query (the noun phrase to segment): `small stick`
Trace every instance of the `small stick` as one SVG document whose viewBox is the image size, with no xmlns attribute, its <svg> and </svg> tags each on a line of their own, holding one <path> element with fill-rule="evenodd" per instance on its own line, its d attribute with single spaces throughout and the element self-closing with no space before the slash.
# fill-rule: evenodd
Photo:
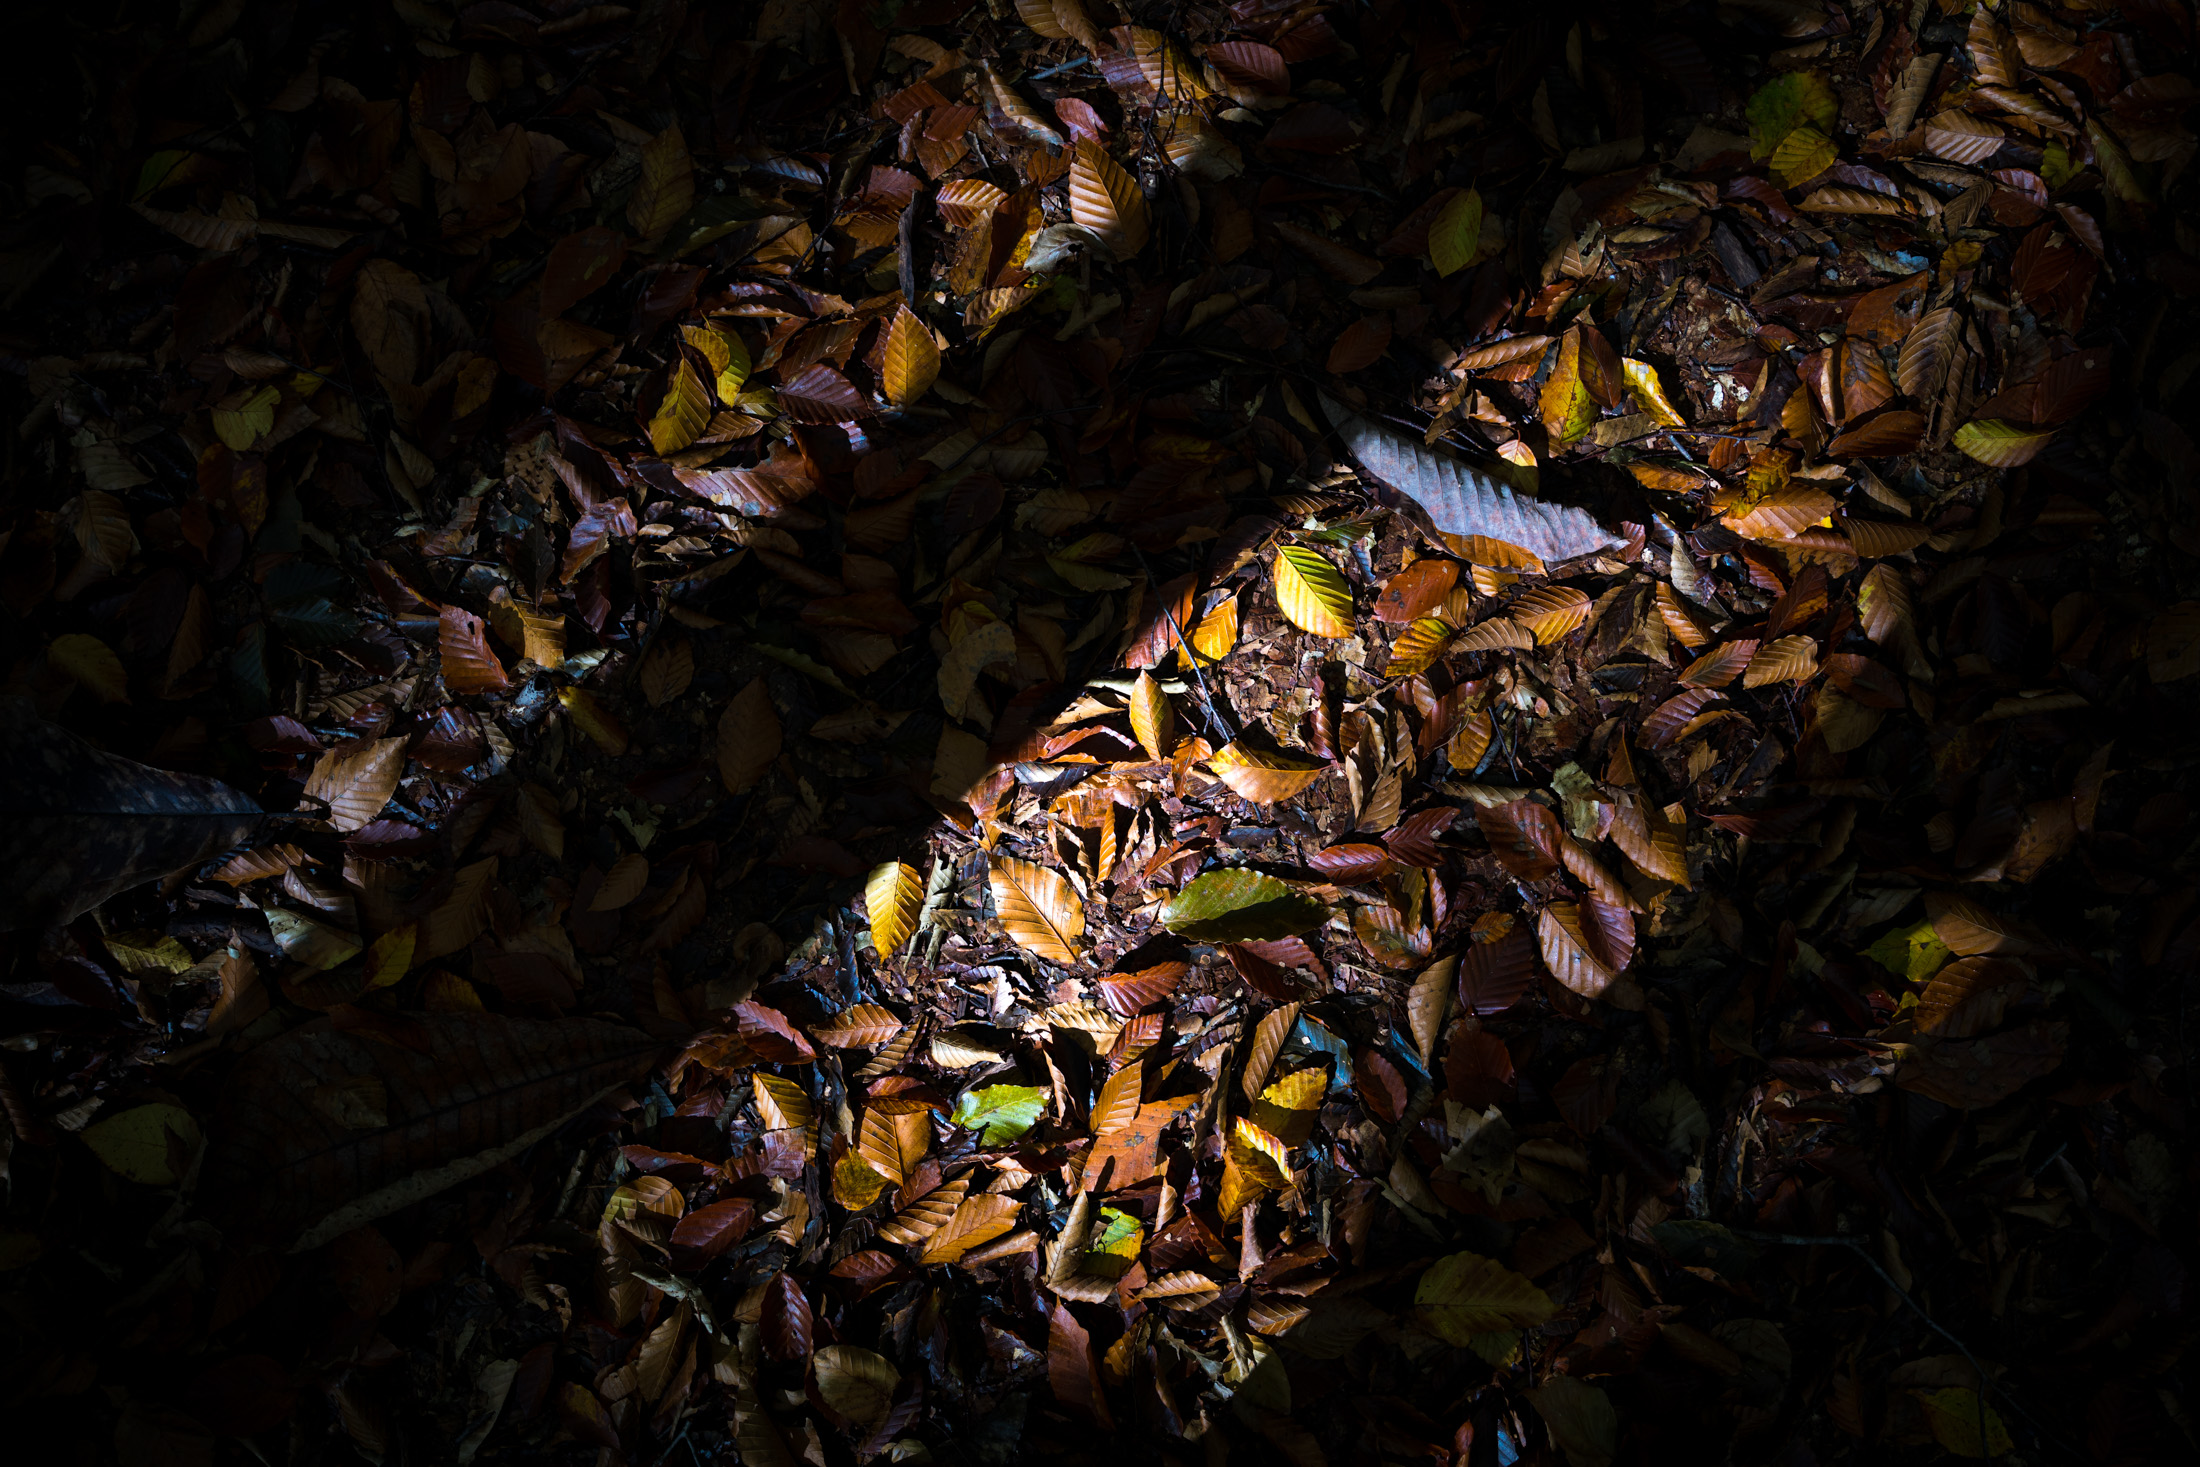
<svg viewBox="0 0 2200 1467">
<path fill-rule="evenodd" d="M 1161 588 L 1141 549 L 1134 542 L 1132 546 L 1150 585 L 1162 603 L 1163 610 L 1198 684 L 1211 730 L 1219 734 L 1227 744 L 1237 739 L 1217 711 L 1211 692 L 1206 683 L 1197 650 L 1186 636 L 1169 602 L 1160 596 Z"/>
</svg>

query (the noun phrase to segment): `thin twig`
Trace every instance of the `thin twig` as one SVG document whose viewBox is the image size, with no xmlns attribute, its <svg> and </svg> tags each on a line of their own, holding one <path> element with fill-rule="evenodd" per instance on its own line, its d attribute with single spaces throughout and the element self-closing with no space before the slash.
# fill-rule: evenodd
<svg viewBox="0 0 2200 1467">
<path fill-rule="evenodd" d="M 1734 1236 L 1752 1241 L 1794 1246 L 1832 1245 L 1848 1248 L 1868 1266 L 1896 1296 L 1932 1330 L 1953 1345 L 1972 1370 L 1979 1387 L 1974 1393 L 1979 1405 L 1978 1432 L 1980 1456 L 1990 1455 L 1985 1415 L 1985 1396 L 1990 1390 L 2009 1413 L 2017 1418 L 2042 1440 L 2075 1457 L 2080 1454 L 2044 1430 L 1998 1382 L 1990 1380 L 1967 1345 L 1932 1316 L 1870 1253 L 1861 1238 L 1848 1235 L 1809 1236 L 1734 1228 L 1729 1230 Z"/>
<path fill-rule="evenodd" d="M 1161 587 L 1141 549 L 1133 542 L 1132 547 L 1149 584 L 1153 588 L 1171 628 L 1199 687 L 1210 729 L 1221 737 L 1226 744 L 1235 742 L 1236 736 L 1218 713 L 1213 696 L 1205 680 L 1198 651 L 1186 635 L 1167 599 L 1161 596 Z"/>
</svg>

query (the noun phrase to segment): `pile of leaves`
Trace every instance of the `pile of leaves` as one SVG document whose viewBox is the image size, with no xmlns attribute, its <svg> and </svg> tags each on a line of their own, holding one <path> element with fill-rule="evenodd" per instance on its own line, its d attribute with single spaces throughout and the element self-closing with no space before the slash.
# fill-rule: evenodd
<svg viewBox="0 0 2200 1467">
<path fill-rule="evenodd" d="M 346 7 L 224 1 L 54 17 L 11 144 L 4 364 L 18 422 L 0 550 L 12 740 L 129 798 L 64 806 L 94 834 L 11 898 L 5 1012 L 7 1396 L 35 1442 L 91 1462 L 1031 1460 L 1568 1461 L 2000 1458 L 2138 1464 L 2193 1446 L 2180 1367 L 2193 1220 L 2186 992 L 2200 960 L 2191 818 L 2200 582 L 2192 436 L 2191 12 L 2162 0 L 1549 6 L 956 0 Z M 270 814 L 216 857 L 114 896 L 148 791 L 192 839 L 233 842 L 240 790 Z"/>
</svg>

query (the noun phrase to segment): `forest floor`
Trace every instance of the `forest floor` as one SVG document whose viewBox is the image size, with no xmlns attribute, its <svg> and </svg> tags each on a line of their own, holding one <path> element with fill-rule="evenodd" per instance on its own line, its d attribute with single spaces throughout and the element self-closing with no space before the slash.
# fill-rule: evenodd
<svg viewBox="0 0 2200 1467">
<path fill-rule="evenodd" d="M 1528 6 L 1460 0 L 770 0 L 752 5 L 123 0 L 41 10 L 11 80 L 0 264 L 9 820 L 59 811 L 13 854 L 0 1008 L 0 1397 L 19 1448 L 63 1464 L 1420 1462 L 2147 1463 L 2200 1456 L 2184 1300 L 2200 1224 L 2189 998 L 2200 962 L 2200 520 L 2191 8 L 2171 0 L 1801 0 Z M 157 821 L 76 794 L 78 778 L 165 801 Z"/>
</svg>

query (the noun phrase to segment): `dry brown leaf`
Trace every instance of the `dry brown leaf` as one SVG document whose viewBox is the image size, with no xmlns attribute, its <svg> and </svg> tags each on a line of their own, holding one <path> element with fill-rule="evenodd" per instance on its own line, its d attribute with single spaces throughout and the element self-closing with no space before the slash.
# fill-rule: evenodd
<svg viewBox="0 0 2200 1467">
<path fill-rule="evenodd" d="M 1092 138 L 1079 140 L 1069 172 L 1069 198 L 1072 221 L 1093 231 L 1120 262 L 1132 259 L 1143 249 L 1149 234 L 1148 205 L 1135 179 Z"/>
<path fill-rule="evenodd" d="M 620 856 L 603 878 L 588 909 L 597 912 L 617 910 L 632 902 L 647 884 L 650 867 L 646 857 L 637 851 Z"/>
<path fill-rule="evenodd" d="M 760 676 L 746 685 L 726 707 L 719 721 L 717 735 L 717 758 L 722 780 L 729 794 L 742 794 L 761 780 L 780 754 L 783 735 L 768 686 Z"/>
<path fill-rule="evenodd" d="M 309 800 L 325 800 L 330 808 L 329 822 L 337 831 L 347 833 L 362 828 L 379 815 L 397 788 L 405 761 L 406 738 L 401 736 L 331 748 L 320 755 L 302 793 Z"/>
<path fill-rule="evenodd" d="M 995 1193 L 982 1193 L 966 1198 L 942 1226 L 929 1237 L 917 1261 L 924 1265 L 952 1264 L 973 1249 L 1008 1232 L 1013 1225 L 1021 1205 L 1016 1198 Z"/>
<path fill-rule="evenodd" d="M 1076 946 L 1085 926 L 1083 907 L 1074 890 L 1059 873 L 1030 862 L 999 855 L 992 863 L 991 886 L 996 909 L 1003 929 L 1014 942 L 1050 962 L 1068 966 L 1080 961 Z"/>
</svg>

